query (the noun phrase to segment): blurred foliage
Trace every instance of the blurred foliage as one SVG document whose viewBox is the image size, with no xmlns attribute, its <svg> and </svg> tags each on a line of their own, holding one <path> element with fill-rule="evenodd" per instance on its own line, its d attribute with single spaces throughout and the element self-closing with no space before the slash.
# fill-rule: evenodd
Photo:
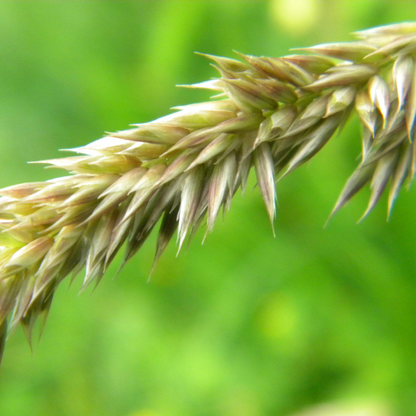
<svg viewBox="0 0 416 416">
<path fill-rule="evenodd" d="M 414 189 L 400 196 L 390 222 L 386 223 L 386 203 L 382 203 L 360 225 L 355 224 L 366 206 L 367 190 L 323 227 L 345 180 L 356 165 L 359 146 L 358 128 L 353 119 L 348 128 L 308 164 L 278 183 L 279 209 L 275 226 L 277 237 L 273 238 L 257 187 L 253 181 L 243 198 L 238 193 L 230 210 L 201 248 L 202 233 L 176 258 L 173 244 L 163 256 L 150 282 L 146 283 L 151 266 L 155 239 L 148 242 L 138 255 L 112 280 L 120 263 L 118 259 L 97 291 L 78 295 L 79 280 L 68 290 L 65 282 L 58 292 L 40 344 L 34 346 L 33 357 L 20 329 L 8 341 L 0 378 L 0 414 L 6 416 L 111 416 L 236 416 L 341 415 L 343 411 L 306 413 L 305 409 L 325 403 L 347 406 L 363 403 L 363 416 L 416 415 L 416 268 L 415 245 L 416 225 Z M 125 129 L 128 124 L 148 121 L 166 114 L 172 106 L 208 99 L 205 92 L 174 88 L 175 84 L 193 83 L 215 76 L 215 71 L 193 51 L 232 56 L 234 50 L 256 55 L 285 56 L 290 48 L 349 39 L 348 33 L 364 28 L 412 19 L 416 14 L 414 1 L 352 0 L 204 1 L 200 0 L 164 1 L 1 1 L 0 8 L 0 186 L 52 178 L 61 173 L 24 162 L 56 157 L 58 149 L 78 147 L 101 136 L 103 131 Z"/>
</svg>

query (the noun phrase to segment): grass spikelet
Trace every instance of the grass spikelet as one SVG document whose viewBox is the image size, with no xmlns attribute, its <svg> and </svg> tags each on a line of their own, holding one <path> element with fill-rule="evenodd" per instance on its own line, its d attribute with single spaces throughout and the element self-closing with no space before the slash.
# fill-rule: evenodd
<svg viewBox="0 0 416 416">
<path fill-rule="evenodd" d="M 138 251 L 160 220 L 154 265 L 177 230 L 178 248 L 206 221 L 206 235 L 210 233 L 221 210 L 226 211 L 239 187 L 244 191 L 250 170 L 254 169 L 269 219 L 273 223 L 276 199 L 275 178 L 285 176 L 313 157 L 344 125 L 351 112 L 356 112 L 362 126 L 362 149 L 361 162 L 347 182 L 333 210 L 338 211 L 365 185 L 370 184 L 372 191 L 365 216 L 374 208 L 383 193 L 389 188 L 388 210 L 390 211 L 403 185 L 411 182 L 416 170 L 416 146 L 414 142 L 416 110 L 416 77 L 415 73 L 416 23 L 403 23 L 356 32 L 357 41 L 325 44 L 299 50 L 307 53 L 277 58 L 238 54 L 239 60 L 204 54 L 219 72 L 219 78 L 188 87 L 211 89 L 217 95 L 209 102 L 178 107 L 176 112 L 148 123 L 134 125 L 131 129 L 111 133 L 83 147 L 71 149 L 78 155 L 41 162 L 51 167 L 66 170 L 68 175 L 49 181 L 15 185 L 0 190 L 0 355 L 3 350 L 7 332 L 21 324 L 30 340 L 33 327 L 38 318 L 46 319 L 56 288 L 64 278 L 85 269 L 83 288 L 100 281 L 117 252 L 125 245 L 123 265 Z"/>
</svg>

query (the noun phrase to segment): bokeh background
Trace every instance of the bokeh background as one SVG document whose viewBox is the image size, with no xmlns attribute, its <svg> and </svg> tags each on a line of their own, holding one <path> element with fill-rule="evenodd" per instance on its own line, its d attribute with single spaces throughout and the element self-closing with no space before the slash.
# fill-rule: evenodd
<svg viewBox="0 0 416 416">
<path fill-rule="evenodd" d="M 390 221 L 386 222 L 386 198 L 363 223 L 356 224 L 365 208 L 369 192 L 365 190 L 323 228 L 342 186 L 356 165 L 360 147 L 358 126 L 353 120 L 343 133 L 331 141 L 312 161 L 278 183 L 279 205 L 274 238 L 254 179 L 243 197 L 238 192 L 229 212 L 201 247 L 202 233 L 177 258 L 174 244 L 164 254 L 148 284 L 156 238 L 152 237 L 137 256 L 112 280 L 120 263 L 120 256 L 96 291 L 78 294 L 81 277 L 69 288 L 66 281 L 58 291 L 40 344 L 35 341 L 32 354 L 20 328 L 8 340 L 0 375 L 0 415 L 5 416 L 186 416 L 283 416 L 306 415 L 391 416 L 416 415 L 416 197 L 415 188 L 401 194 Z M 290 48 L 351 39 L 348 33 L 373 26 L 415 19 L 415 1 L 349 0 L 281 0 L 259 1 L 230 0 L 132 1 L 4 1 L 0 2 L 0 186 L 49 179 L 62 173 L 25 162 L 58 157 L 58 149 L 77 147 L 101 137 L 104 131 L 115 131 L 168 114 L 170 107 L 208 99 L 206 92 L 173 87 L 177 84 L 195 83 L 217 75 L 196 51 L 232 57 L 234 50 L 255 55 L 285 56 Z"/>
</svg>

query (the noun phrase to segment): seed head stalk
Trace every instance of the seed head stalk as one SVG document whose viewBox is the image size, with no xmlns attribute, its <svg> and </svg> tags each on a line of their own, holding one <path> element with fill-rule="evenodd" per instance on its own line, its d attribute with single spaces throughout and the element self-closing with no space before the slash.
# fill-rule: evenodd
<svg viewBox="0 0 416 416">
<path fill-rule="evenodd" d="M 362 126 L 362 148 L 361 161 L 347 182 L 334 208 L 333 214 L 347 203 L 365 184 L 370 183 L 372 192 L 365 216 L 372 210 L 390 182 L 388 205 L 389 213 L 403 184 L 412 180 L 416 170 L 415 122 L 416 106 L 416 23 L 405 23 L 366 30 L 355 34 L 358 39 L 353 42 L 325 44 L 303 49 L 307 54 L 295 54 L 279 58 L 259 57 L 239 54 L 239 60 L 207 55 L 220 74 L 219 78 L 191 86 L 215 91 L 216 95 L 211 101 L 177 108 L 175 113 L 107 136 L 80 148 L 71 149 L 79 155 L 40 162 L 68 171 L 70 175 L 44 182 L 32 182 L 0 189 L 0 351 L 3 347 L 7 333 L 21 323 L 30 341 L 35 320 L 48 313 L 55 290 L 61 281 L 69 275 L 75 276 L 85 267 L 84 287 L 99 282 L 117 252 L 125 245 L 123 265 L 139 250 L 156 225 L 160 221 L 155 258 L 155 263 L 175 233 L 179 249 L 188 235 L 193 235 L 201 224 L 206 223 L 206 235 L 211 232 L 221 208 L 227 211 L 238 188 L 245 189 L 249 172 L 253 166 L 270 222 L 274 219 L 276 195 L 275 184 L 276 175 L 285 176 L 313 157 L 345 124 L 351 113 L 357 114 Z"/>
</svg>

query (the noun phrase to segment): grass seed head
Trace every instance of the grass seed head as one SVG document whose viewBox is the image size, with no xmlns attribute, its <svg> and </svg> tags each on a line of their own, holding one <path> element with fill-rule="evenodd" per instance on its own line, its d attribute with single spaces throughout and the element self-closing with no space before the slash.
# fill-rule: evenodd
<svg viewBox="0 0 416 416">
<path fill-rule="evenodd" d="M 274 219 L 276 198 L 275 179 L 278 174 L 286 175 L 313 157 L 343 125 L 352 111 L 356 112 L 362 125 L 362 161 L 347 182 L 334 208 L 333 214 L 347 203 L 368 182 L 372 190 L 365 216 L 371 211 L 389 185 L 389 213 L 403 185 L 412 180 L 416 170 L 415 120 L 416 112 L 416 77 L 415 73 L 416 23 L 404 23 L 357 32 L 358 41 L 324 44 L 302 49 L 307 54 L 273 58 L 238 54 L 241 60 L 205 55 L 213 62 L 221 77 L 189 87 L 209 89 L 221 94 L 209 102 L 178 107 L 176 112 L 149 123 L 139 124 L 130 129 L 112 133 L 81 148 L 72 149 L 79 156 L 43 161 L 47 166 L 67 170 L 69 175 L 49 181 L 22 184 L 0 189 L 0 353 L 4 347 L 6 332 L 21 323 L 30 341 L 33 326 L 38 318 L 47 316 L 55 289 L 64 278 L 85 268 L 83 287 L 99 282 L 119 249 L 125 244 L 124 263 L 138 251 L 160 219 L 155 263 L 177 230 L 179 248 L 206 219 L 207 233 L 211 232 L 221 208 L 227 210 L 236 191 L 245 188 L 249 172 L 253 166 L 270 221 Z"/>
</svg>

